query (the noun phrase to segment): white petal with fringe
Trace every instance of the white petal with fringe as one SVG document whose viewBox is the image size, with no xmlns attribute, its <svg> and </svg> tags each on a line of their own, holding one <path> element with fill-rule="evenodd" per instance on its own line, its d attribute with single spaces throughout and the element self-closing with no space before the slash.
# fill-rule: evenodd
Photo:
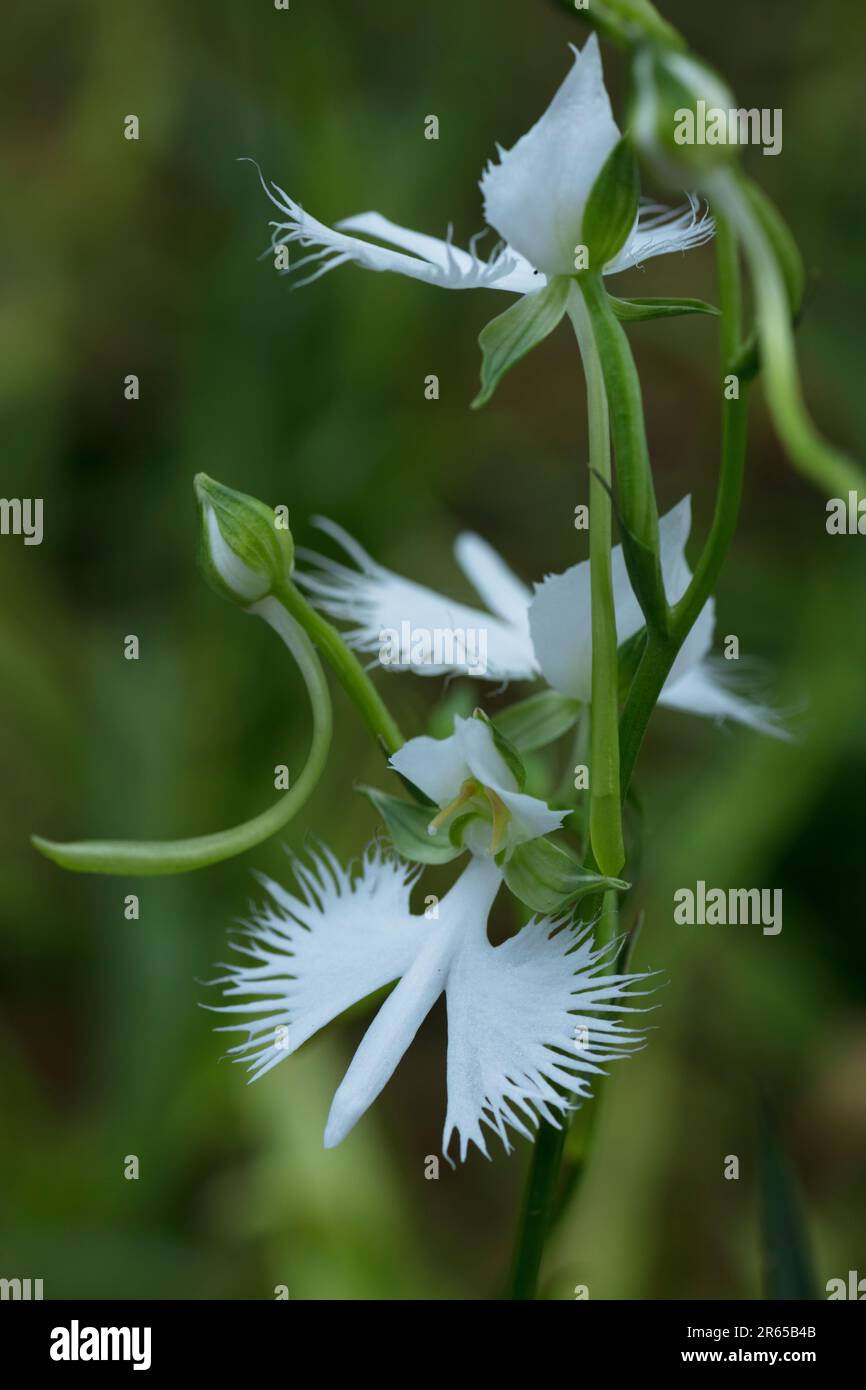
<svg viewBox="0 0 866 1390">
<path fill-rule="evenodd" d="M 260 182 L 280 216 L 271 221 L 271 255 L 281 247 L 298 245 L 305 253 L 281 273 L 307 272 L 296 284 L 307 284 L 347 262 L 374 271 L 389 271 L 448 289 L 492 288 L 523 296 L 543 288 L 553 274 L 573 274 L 584 208 L 596 176 L 619 137 L 604 84 L 598 40 L 593 34 L 581 51 L 573 47 L 574 63 L 541 119 L 507 151 L 498 146 L 498 162 L 489 162 L 480 180 L 486 219 L 503 238 L 484 259 L 477 249 L 482 234 L 472 239 L 468 250 L 455 246 L 450 233 L 444 240 L 401 226 L 375 210 L 353 215 L 329 227 L 305 211 L 302 206 L 274 182 Z M 620 273 L 658 255 L 687 251 L 711 239 L 715 223 L 693 194 L 685 207 L 671 208 L 644 199 L 626 244 L 604 269 L 605 274 Z"/>
<path fill-rule="evenodd" d="M 271 902 L 256 912 L 236 945 L 245 962 L 226 966 L 220 978 L 228 1003 L 217 1010 L 241 1016 L 223 1029 L 248 1034 L 230 1053 L 258 1078 L 347 1008 L 388 983 L 399 981 L 370 1024 L 335 1095 L 324 1132 L 326 1148 L 340 1143 L 384 1088 L 436 1000 L 445 993 L 448 1026 L 447 1107 L 442 1146 L 446 1157 L 455 1137 L 460 1161 L 473 1143 L 488 1158 L 487 1138 L 495 1133 L 509 1152 L 512 1132 L 532 1139 L 540 1118 L 559 1124 L 564 1114 L 589 1095 L 591 1080 L 609 1061 L 629 1055 L 644 1039 L 619 1018 L 636 1010 L 635 987 L 647 974 L 613 974 L 614 945 L 596 951 L 589 927 L 576 925 L 567 917 L 535 919 L 500 947 L 489 945 L 487 919 L 502 878 L 492 859 L 475 856 L 439 904 L 437 921 L 412 913 L 409 898 L 418 870 L 373 846 L 351 874 L 324 848 L 294 863 L 297 895 L 263 878 Z"/>
<path fill-rule="evenodd" d="M 583 560 L 562 573 L 548 575 L 530 592 L 488 542 L 468 532 L 458 536 L 454 550 L 459 564 L 496 617 L 471 609 L 378 565 L 340 526 L 319 521 L 357 564 L 357 570 L 308 551 L 297 551 L 313 568 L 295 573 L 295 579 L 310 595 L 311 601 L 329 615 L 356 625 L 343 634 L 349 645 L 369 654 L 380 651 L 382 631 L 406 625 L 410 631 L 444 629 L 485 632 L 489 651 L 486 671 L 473 667 L 466 646 L 451 662 L 392 661 L 387 669 L 410 670 L 419 675 L 467 675 L 491 681 L 542 677 L 552 689 L 587 704 L 590 700 L 592 655 L 590 566 Z M 780 712 L 749 695 L 749 678 L 731 673 L 710 656 L 715 623 L 715 600 L 709 598 L 686 640 L 664 685 L 659 704 L 722 722 L 731 719 L 766 735 L 790 742 L 792 737 Z M 692 577 L 685 552 L 691 529 L 691 499 L 687 495 L 659 520 L 660 556 L 666 595 L 675 604 L 685 592 Z M 624 643 L 643 629 L 644 619 L 630 582 L 621 545 L 612 548 L 611 562 L 618 644 Z"/>
</svg>

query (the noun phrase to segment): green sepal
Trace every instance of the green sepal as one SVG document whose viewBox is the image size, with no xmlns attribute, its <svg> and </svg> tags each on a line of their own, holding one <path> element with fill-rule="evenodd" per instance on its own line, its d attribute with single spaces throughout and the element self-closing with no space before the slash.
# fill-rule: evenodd
<svg viewBox="0 0 866 1390">
<path fill-rule="evenodd" d="M 570 278 L 557 276 L 552 278 L 545 287 L 524 296 L 485 326 L 478 337 L 482 353 L 481 390 L 472 403 L 472 409 L 478 409 L 489 401 L 505 373 L 549 335 L 558 325 L 565 313 L 570 287 Z"/>
<path fill-rule="evenodd" d="M 583 214 L 581 240 L 586 245 L 589 256 L 588 272 L 598 274 L 614 258 L 625 243 L 634 226 L 638 213 L 640 194 L 640 181 L 636 155 L 629 136 L 624 136 L 617 143 L 606 159 L 593 185 Z"/>
<path fill-rule="evenodd" d="M 623 299 L 609 296 L 611 308 L 618 319 L 623 322 L 636 322 L 698 314 L 720 316 L 720 310 L 715 306 L 705 301 L 693 298 L 641 297 Z"/>
<path fill-rule="evenodd" d="M 427 809 L 369 786 L 359 785 L 356 789 L 368 797 L 385 822 L 389 835 L 397 852 L 410 861 L 427 864 L 445 864 L 456 858 L 463 851 L 451 842 L 447 831 L 440 828 L 433 835 L 428 832 L 431 816 Z"/>
<path fill-rule="evenodd" d="M 584 867 L 569 853 L 545 837 L 518 844 L 502 866 L 504 879 L 511 893 L 535 912 L 552 915 L 590 894 L 598 894 L 611 889 L 624 891 L 631 885 L 620 879 L 601 875 Z"/>
<path fill-rule="evenodd" d="M 517 749 L 513 743 L 498 727 L 482 709 L 476 708 L 473 713 L 473 717 L 484 723 L 490 731 L 496 750 L 503 759 L 517 782 L 518 790 L 523 790 L 526 782 L 526 771 Z"/>
<path fill-rule="evenodd" d="M 500 734 L 508 738 L 519 753 L 530 753 L 551 744 L 571 729 L 577 721 L 582 707 L 579 701 L 560 694 L 553 690 L 547 690 L 522 700 L 496 716 L 496 724 Z"/>
</svg>

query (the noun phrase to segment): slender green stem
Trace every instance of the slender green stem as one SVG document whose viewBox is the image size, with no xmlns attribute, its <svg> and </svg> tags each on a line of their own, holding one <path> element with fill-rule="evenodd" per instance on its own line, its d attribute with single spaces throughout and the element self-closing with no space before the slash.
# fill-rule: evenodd
<svg viewBox="0 0 866 1390">
<path fill-rule="evenodd" d="M 602 872 L 615 877 L 625 864 L 619 786 L 618 682 L 617 637 L 611 562 L 611 463 L 608 401 L 600 362 L 587 309 L 580 289 L 576 285 L 571 292 L 568 312 L 574 326 L 583 361 L 587 387 L 590 476 L 590 550 L 592 662 L 591 726 L 590 836 L 595 859 Z"/>
<path fill-rule="evenodd" d="M 626 700 L 619 726 L 621 798 L 625 797 L 649 719 L 681 646 L 710 593 L 731 540 L 739 507 L 745 456 L 748 389 L 742 381 L 737 399 L 728 399 L 723 390 L 723 431 L 721 463 L 714 519 L 693 579 L 685 595 L 670 613 L 667 631 L 650 628 L 641 659 Z M 581 1109 L 568 1136 L 550 1125 L 541 1124 L 531 1164 L 513 1269 L 512 1296 L 516 1299 L 534 1298 L 546 1237 L 579 1187 L 588 1164 L 596 1132 L 605 1078 L 599 1077 L 592 1097 Z M 720 219 L 717 245 L 722 326 L 720 387 L 739 348 L 742 309 L 739 265 L 736 243 L 726 223 Z M 607 894 L 596 934 L 600 944 L 616 935 L 617 895 Z M 620 348 L 611 349 L 612 335 L 605 329 L 608 341 L 607 361 L 597 332 L 595 338 L 612 401 L 612 387 L 606 368 L 613 355 L 618 361 L 618 379 L 623 382 Z M 645 440 L 642 423 L 632 421 L 620 426 L 620 436 L 626 449 Z M 641 406 L 639 396 L 627 385 L 631 410 Z M 593 331 L 601 320 L 597 294 L 592 321 Z M 618 472 L 621 454 L 615 426 Z"/>
<path fill-rule="evenodd" d="M 369 727 L 389 755 L 395 753 L 404 743 L 403 735 L 378 692 L 356 656 L 346 645 L 339 632 L 318 612 L 308 602 L 293 584 L 286 582 L 275 587 L 274 593 L 292 616 L 305 630 L 325 656 L 343 687 L 359 709 Z"/>
<path fill-rule="evenodd" d="M 864 471 L 852 460 L 824 441 L 816 431 L 803 402 L 796 359 L 790 302 L 782 269 L 766 230 L 749 197 L 741 175 L 735 170 L 727 169 L 714 174 L 707 182 L 707 191 L 715 206 L 727 217 L 741 242 L 749 267 L 755 300 L 756 320 L 767 401 L 783 445 L 797 467 L 829 495 L 846 495 L 863 487 Z"/>
<path fill-rule="evenodd" d="M 32 842 L 42 854 L 64 868 L 81 872 L 133 875 L 166 875 L 194 870 L 247 851 L 284 827 L 303 807 L 318 782 L 326 762 L 332 736 L 332 716 L 330 694 L 321 664 L 307 635 L 276 597 L 267 597 L 248 610 L 259 615 L 278 633 L 297 662 L 309 696 L 314 721 L 308 758 L 299 777 L 277 803 L 250 820 L 221 832 L 192 838 L 169 841 L 97 841 L 60 844 L 33 835 Z"/>
<path fill-rule="evenodd" d="M 587 385 L 590 464 L 590 557 L 592 617 L 592 682 L 590 784 L 590 851 L 587 858 L 606 873 L 617 874 L 624 863 L 619 769 L 618 684 L 617 637 L 611 567 L 611 466 L 608 398 L 593 320 L 581 287 L 575 286 L 570 297 L 569 311 L 582 356 Z M 566 1129 L 541 1121 L 534 1147 L 513 1265 L 512 1298 L 519 1300 L 534 1298 L 544 1245 L 556 1199 Z M 613 938 L 617 918 L 616 893 L 605 894 L 598 920 L 599 945 Z M 636 429 L 630 423 L 628 432 L 633 439 Z"/>
<path fill-rule="evenodd" d="M 519 1301 L 534 1300 L 545 1240 L 549 1229 L 559 1178 L 562 1157 L 566 1136 L 565 1125 L 561 1129 L 542 1121 L 535 1141 L 519 1228 L 511 1279 L 510 1298 Z"/>
</svg>

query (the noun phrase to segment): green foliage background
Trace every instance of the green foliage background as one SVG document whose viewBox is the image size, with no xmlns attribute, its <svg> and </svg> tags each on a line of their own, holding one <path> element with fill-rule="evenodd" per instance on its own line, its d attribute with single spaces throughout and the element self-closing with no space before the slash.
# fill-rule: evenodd
<svg viewBox="0 0 866 1390">
<path fill-rule="evenodd" d="M 2 156 L 6 194 L 0 339 L 4 495 L 45 498 L 43 546 L 0 539 L 0 757 L 3 776 L 0 1103 L 0 1275 L 43 1277 L 47 1297 L 269 1298 L 284 1283 L 294 1298 L 477 1298 L 497 1293 L 507 1261 L 528 1149 L 424 1180 L 444 1119 L 444 1017 L 437 1009 L 380 1101 L 338 1151 L 320 1148 L 326 1110 L 365 1019 L 339 1024 L 253 1088 L 227 1061 L 201 1002 L 233 919 L 244 912 L 253 868 L 286 874 L 280 845 L 187 877 L 131 882 L 70 876 L 35 856 L 26 837 L 173 836 L 221 828 L 269 802 L 275 763 L 299 767 L 309 729 L 302 687 L 270 632 L 217 600 L 196 575 L 192 476 L 198 469 L 291 509 L 296 541 L 312 544 L 311 514 L 334 516 L 393 569 L 465 595 L 449 546 L 462 526 L 484 533 L 531 580 L 581 555 L 572 508 L 586 497 L 584 394 L 575 350 L 563 328 L 510 376 L 486 411 L 473 415 L 480 327 L 505 304 L 493 291 L 457 294 L 346 267 L 298 294 L 262 260 L 268 210 L 248 155 L 325 222 L 368 208 L 463 243 L 482 225 L 476 180 L 497 139 L 509 146 L 547 104 L 585 30 L 544 0 L 425 4 L 294 0 L 286 14 L 266 0 L 58 0 L 49 7 L 15 1 L 4 11 Z M 776 698 L 798 710 L 795 748 L 665 711 L 656 715 L 640 769 L 646 838 L 641 896 L 648 914 L 637 961 L 669 976 L 647 1050 L 616 1072 L 588 1182 L 552 1246 L 543 1284 L 552 1298 L 588 1282 L 593 1298 L 759 1296 L 755 1088 L 770 1093 L 808 1206 L 820 1284 L 866 1262 L 866 948 L 863 905 L 865 644 L 863 539 L 826 536 L 823 500 L 791 474 L 760 407 L 755 414 L 742 524 L 718 594 L 719 634 L 738 633 L 743 654 L 765 657 Z M 748 160 L 797 232 L 811 279 L 800 343 L 810 404 L 831 435 L 856 451 L 866 425 L 862 63 L 866 10 L 855 0 L 732 0 L 722 8 L 671 0 L 661 8 L 733 82 L 741 104 L 784 109 L 783 155 Z M 715 325 L 691 319 L 633 328 L 663 505 L 691 490 L 700 531 L 713 503 L 718 415 Z M 339 691 L 329 773 L 287 839 L 297 848 L 311 831 L 349 858 L 377 826 L 354 781 L 383 781 L 380 757 Z M 672 891 L 701 878 L 712 884 L 782 887 L 784 932 L 673 926 Z M 617 292 L 714 295 L 713 248 L 620 278 Z M 443 724 L 439 682 L 383 680 L 406 730 Z M 621 58 L 605 55 L 615 102 L 623 97 Z M 124 920 L 123 896 L 140 892 L 141 921 Z M 141 375 L 141 401 L 123 401 L 126 373 Z M 741 1156 L 740 1182 L 722 1180 L 725 1155 Z M 125 634 L 139 634 L 141 660 L 122 659 Z M 423 378 L 438 373 L 442 399 L 424 401 Z M 140 142 L 123 140 L 123 117 L 140 117 Z M 422 138 L 426 114 L 440 116 L 439 142 Z M 140 1181 L 123 1180 L 127 1154 L 141 1158 Z"/>
</svg>

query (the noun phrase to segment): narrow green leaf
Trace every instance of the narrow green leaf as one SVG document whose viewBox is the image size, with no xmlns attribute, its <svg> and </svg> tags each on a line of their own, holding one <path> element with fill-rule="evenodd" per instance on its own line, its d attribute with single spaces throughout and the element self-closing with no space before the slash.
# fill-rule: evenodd
<svg viewBox="0 0 866 1390">
<path fill-rule="evenodd" d="M 584 867 L 566 851 L 548 839 L 536 839 L 516 846 L 507 862 L 502 866 L 505 882 L 513 894 L 535 912 L 552 914 L 588 895 L 612 889 L 624 891 L 629 885 L 622 880 L 600 875 Z"/>
<path fill-rule="evenodd" d="M 554 277 L 544 288 L 524 296 L 484 327 L 479 336 L 479 344 L 482 350 L 481 391 L 472 403 L 472 409 L 478 409 L 489 401 L 504 374 L 555 329 L 565 313 L 571 281 L 566 277 Z"/>
<path fill-rule="evenodd" d="M 614 313 L 619 320 L 625 322 L 635 322 L 697 314 L 720 316 L 720 310 L 715 306 L 705 301 L 694 298 L 639 297 L 622 299 L 610 295 L 610 303 Z"/>
<path fill-rule="evenodd" d="M 555 741 L 573 727 L 579 716 L 582 707 L 579 702 L 552 690 L 547 690 L 519 702 L 497 715 L 496 725 L 500 733 L 505 735 L 520 753 L 528 753 L 544 747 Z"/>
<path fill-rule="evenodd" d="M 589 253 L 589 271 L 599 275 L 624 245 L 634 225 L 638 212 L 640 193 L 639 173 L 635 152 L 629 137 L 625 135 L 610 152 L 593 185 L 583 215 L 581 238 Z"/>
<path fill-rule="evenodd" d="M 808 1238 L 791 1171 L 781 1144 L 773 1118 L 766 1104 L 762 1102 L 759 1107 L 758 1123 L 760 1184 L 762 1217 L 762 1241 L 765 1277 L 766 1297 L 771 1300 L 814 1300 L 817 1296 Z"/>
<path fill-rule="evenodd" d="M 430 811 L 417 805 L 368 786 L 361 785 L 356 789 L 368 797 L 384 820 L 395 849 L 404 857 L 414 862 L 429 864 L 443 864 L 451 861 L 463 851 L 452 843 L 446 830 L 440 829 L 431 835 L 427 829 L 432 816 Z"/>
</svg>

